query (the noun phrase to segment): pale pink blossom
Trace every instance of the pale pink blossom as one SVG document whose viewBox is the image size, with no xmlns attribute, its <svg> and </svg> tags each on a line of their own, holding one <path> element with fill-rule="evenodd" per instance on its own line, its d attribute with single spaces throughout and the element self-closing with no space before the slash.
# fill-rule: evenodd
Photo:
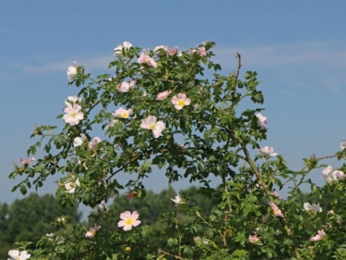
<svg viewBox="0 0 346 260">
<path fill-rule="evenodd" d="M 307 211 L 309 211 L 313 213 L 317 213 L 320 212 L 318 213 L 322 212 L 322 208 L 318 205 L 320 204 L 314 204 L 314 202 L 311 206 L 311 204 L 307 202 L 303 204 L 304 209 Z"/>
<path fill-rule="evenodd" d="M 147 50 L 143 50 L 143 51 L 140 55 L 138 59 L 138 63 L 144 63 L 155 68 L 157 67 L 157 64 L 154 59 L 149 56 L 146 51 Z"/>
<path fill-rule="evenodd" d="M 257 235 L 249 235 L 249 237 L 248 238 L 251 243 L 256 243 L 260 240 Z"/>
<path fill-rule="evenodd" d="M 161 100 L 159 101 L 166 99 L 169 95 L 171 92 L 172 91 L 165 91 L 163 92 L 162 92 L 158 94 L 157 95 L 156 100 Z"/>
<path fill-rule="evenodd" d="M 207 55 L 207 54 L 206 50 L 204 46 L 200 46 L 202 47 L 198 47 L 197 51 L 200 56 L 203 57 Z"/>
<path fill-rule="evenodd" d="M 97 146 L 99 142 L 100 144 L 101 140 L 99 137 L 95 137 L 92 139 L 93 140 L 89 142 L 88 147 L 90 149 L 95 149 Z"/>
<path fill-rule="evenodd" d="M 67 77 L 70 82 L 73 82 L 76 78 L 78 70 L 77 69 L 78 67 L 75 61 L 74 60 L 75 65 L 73 66 L 69 66 L 66 72 L 67 73 Z"/>
<path fill-rule="evenodd" d="M 124 232 L 125 231 L 128 231 L 132 229 L 132 227 L 134 227 L 138 226 L 141 222 L 142 221 L 138 220 L 139 215 L 137 211 L 133 211 L 132 215 L 130 211 L 126 211 L 120 214 L 120 216 L 121 220 L 118 223 L 118 227 L 123 227 Z"/>
<path fill-rule="evenodd" d="M 97 231 L 101 228 L 101 226 L 97 226 L 96 223 L 93 228 L 92 226 L 89 230 L 89 231 L 86 232 L 85 237 L 90 237 L 88 238 L 93 237 L 95 236 Z"/>
<path fill-rule="evenodd" d="M 274 148 L 270 146 L 264 146 L 264 147 L 258 150 L 261 155 L 277 156 L 279 154 L 275 153 L 274 152 Z"/>
<path fill-rule="evenodd" d="M 19 162 L 25 165 L 29 164 L 34 161 L 35 161 L 35 158 L 33 157 L 28 158 L 27 160 L 25 160 L 21 158 L 18 159 Z"/>
<path fill-rule="evenodd" d="M 177 54 L 178 48 L 177 46 L 172 47 L 174 48 L 168 49 L 167 50 L 167 54 L 171 56 L 175 56 L 173 55 Z"/>
<path fill-rule="evenodd" d="M 174 104 L 175 109 L 180 110 L 185 106 L 188 105 L 190 105 L 191 101 L 189 98 L 187 98 L 186 94 L 182 93 L 179 93 L 178 96 L 174 96 L 171 100 L 172 104 Z"/>
<path fill-rule="evenodd" d="M 117 87 L 118 91 L 123 93 L 128 92 L 135 87 L 136 83 L 136 81 L 134 80 L 129 81 L 131 82 L 124 81 L 120 84 Z"/>
<path fill-rule="evenodd" d="M 31 256 L 26 250 L 22 251 L 16 250 L 9 250 L 8 255 L 12 258 L 8 258 L 8 260 L 25 260 L 30 258 Z"/>
<path fill-rule="evenodd" d="M 257 119 L 258 117 L 258 125 L 262 130 L 267 129 L 267 118 L 261 114 L 259 112 L 258 114 L 256 114 Z"/>
<path fill-rule="evenodd" d="M 282 198 L 277 191 L 272 191 L 271 194 L 277 198 L 281 200 L 282 200 Z"/>
<path fill-rule="evenodd" d="M 277 205 L 273 202 L 269 202 L 269 205 L 272 210 L 274 215 L 280 217 L 284 217 L 283 213 L 281 211 Z"/>
<path fill-rule="evenodd" d="M 117 59 L 118 58 L 122 57 L 123 53 L 123 51 L 125 52 L 132 47 L 132 44 L 130 42 L 124 41 L 123 44 L 118 45 L 115 49 L 114 47 L 114 55 Z"/>
<path fill-rule="evenodd" d="M 80 137 L 76 137 L 75 136 L 74 141 L 73 143 L 74 147 L 81 146 L 86 139 L 87 141 L 87 136 L 86 138 L 85 134 L 81 134 L 81 135 Z"/>
<path fill-rule="evenodd" d="M 66 106 L 67 105 L 70 103 L 74 104 L 78 102 L 81 102 L 82 100 L 80 97 L 76 96 L 68 96 L 67 100 L 65 102 Z M 69 101 L 71 102 L 68 102 Z"/>
<path fill-rule="evenodd" d="M 318 230 L 318 232 L 316 236 L 310 238 L 311 241 L 317 241 L 322 240 L 325 236 L 326 235 L 324 230 L 322 229 L 323 230 Z"/>
<path fill-rule="evenodd" d="M 81 113 L 82 108 L 80 105 L 76 104 L 72 105 L 69 103 L 68 103 L 65 108 L 64 111 L 66 113 L 63 117 L 63 118 L 65 122 L 70 124 L 71 125 L 75 125 L 79 123 L 79 121 L 83 119 L 84 117 L 84 115 L 82 111 Z"/>
<path fill-rule="evenodd" d="M 145 119 L 142 119 L 140 127 L 143 129 L 145 129 L 152 130 L 152 131 L 154 138 L 157 138 L 161 136 L 162 134 L 162 132 L 165 128 L 165 123 L 164 125 L 163 121 L 157 121 L 157 118 L 154 116 L 149 116 Z"/>
<path fill-rule="evenodd" d="M 131 109 L 126 110 L 120 107 L 121 108 L 119 108 L 113 113 L 111 114 L 115 117 L 120 118 L 124 118 L 126 119 L 130 117 L 130 116 L 133 112 L 133 110 Z"/>
<path fill-rule="evenodd" d="M 345 174 L 341 171 L 337 170 L 333 170 L 332 166 L 329 165 L 324 169 L 322 174 L 322 178 L 326 180 L 326 182 L 330 182 L 342 180 L 345 178 Z"/>
</svg>

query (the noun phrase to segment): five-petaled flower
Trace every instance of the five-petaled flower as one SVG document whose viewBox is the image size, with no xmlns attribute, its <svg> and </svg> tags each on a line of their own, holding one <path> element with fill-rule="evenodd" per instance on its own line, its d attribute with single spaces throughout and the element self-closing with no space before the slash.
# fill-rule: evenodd
<svg viewBox="0 0 346 260">
<path fill-rule="evenodd" d="M 155 68 L 157 67 L 157 64 L 154 59 L 147 54 L 146 50 L 143 50 L 143 51 L 140 55 L 138 59 L 138 63 L 144 63 Z"/>
<path fill-rule="evenodd" d="M 32 158 L 28 158 L 27 160 L 21 159 L 23 158 L 18 159 L 19 162 L 25 165 L 29 164 L 34 161 L 35 161 L 35 158 L 34 157 L 30 157 Z"/>
<path fill-rule="evenodd" d="M 131 80 L 130 82 L 124 81 L 120 84 L 117 87 L 118 91 L 123 93 L 128 92 L 135 87 L 136 83 L 136 80 Z"/>
<path fill-rule="evenodd" d="M 171 197 L 171 199 L 176 205 L 183 204 L 185 202 L 181 197 L 179 194 L 179 193 L 175 196 L 176 197 L 172 199 Z"/>
<path fill-rule="evenodd" d="M 143 119 L 142 119 L 140 127 L 143 129 L 145 129 L 152 130 L 152 131 L 154 138 L 157 138 L 161 136 L 162 134 L 162 132 L 165 128 L 165 123 L 164 125 L 163 121 L 157 121 L 157 118 L 154 116 L 148 116 L 147 118 Z"/>
<path fill-rule="evenodd" d="M 125 52 L 132 47 L 132 44 L 130 42 L 124 41 L 123 44 L 118 45 L 115 49 L 114 47 L 114 56 L 118 58 L 120 58 L 123 54 L 123 52 L 127 53 Z"/>
<path fill-rule="evenodd" d="M 186 94 L 182 93 L 179 93 L 178 96 L 174 96 L 171 100 L 172 104 L 174 104 L 175 109 L 180 110 L 186 105 L 190 105 L 191 101 L 189 98 L 187 98 Z"/>
<path fill-rule="evenodd" d="M 284 217 L 284 216 L 280 209 L 279 208 L 274 202 L 270 201 L 269 204 L 269 205 L 272 210 L 274 215 L 280 217 Z"/>
<path fill-rule="evenodd" d="M 125 231 L 128 231 L 132 229 L 132 227 L 134 227 L 138 226 L 141 222 L 142 221 L 138 220 L 139 215 L 137 211 L 133 211 L 132 215 L 130 211 L 126 211 L 120 214 L 120 216 L 121 220 L 118 223 L 118 227 L 123 227 L 124 232 Z"/>
<path fill-rule="evenodd" d="M 65 122 L 70 124 L 71 125 L 75 125 L 79 123 L 79 121 L 83 119 L 84 117 L 84 115 L 82 111 L 81 113 L 82 108 L 80 105 L 76 104 L 73 105 L 67 102 L 64 111 L 66 113 L 63 117 L 63 118 Z"/>
<path fill-rule="evenodd" d="M 270 146 L 264 146 L 264 147 L 258 150 L 261 155 L 277 156 L 279 154 L 275 153 L 274 152 L 274 148 Z"/>
<path fill-rule="evenodd" d="M 86 232 L 85 237 L 90 237 L 88 238 L 93 237 L 94 237 L 96 233 L 101 227 L 102 226 L 98 226 L 95 224 L 93 228 L 92 226 L 89 230 L 89 231 Z"/>
<path fill-rule="evenodd" d="M 315 213 L 322 212 L 322 208 L 318 205 L 320 204 L 314 204 L 314 202 L 311 206 L 311 204 L 307 202 L 303 204 L 304 209 L 307 211 L 312 211 L 310 212 Z"/>
<path fill-rule="evenodd" d="M 322 229 L 323 230 L 318 230 L 318 232 L 316 236 L 310 238 L 311 241 L 317 241 L 322 240 L 325 236 L 326 235 L 324 230 Z"/>
<path fill-rule="evenodd" d="M 68 80 L 71 82 L 73 82 L 76 78 L 78 70 L 78 67 L 75 61 L 74 60 L 75 65 L 73 66 L 69 66 L 66 72 L 67 74 Z"/>
<path fill-rule="evenodd" d="M 162 92 L 158 94 L 157 93 L 156 100 L 161 100 L 159 101 L 166 99 L 169 95 L 171 92 L 172 91 L 166 91 Z"/>
<path fill-rule="evenodd" d="M 261 129 L 262 130 L 267 129 L 267 118 L 261 114 L 259 112 L 258 114 L 256 114 L 257 119 L 258 117 L 258 125 Z"/>
<path fill-rule="evenodd" d="M 130 117 L 130 116 L 133 112 L 133 110 L 131 109 L 126 110 L 121 107 L 119 108 L 113 113 L 111 114 L 115 117 L 120 118 L 124 118 L 126 119 Z"/>
<path fill-rule="evenodd" d="M 11 258 L 7 259 L 10 260 L 24 260 L 29 259 L 31 255 L 29 254 L 28 253 L 26 250 L 22 251 L 16 250 L 9 250 L 8 254 Z"/>
</svg>

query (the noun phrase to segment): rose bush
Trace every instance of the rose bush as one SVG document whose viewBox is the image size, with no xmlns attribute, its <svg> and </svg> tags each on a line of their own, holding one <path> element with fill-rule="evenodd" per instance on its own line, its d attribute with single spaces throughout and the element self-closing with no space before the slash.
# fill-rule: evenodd
<svg viewBox="0 0 346 260">
<path fill-rule="evenodd" d="M 346 259 L 346 245 L 344 221 L 346 217 L 344 163 L 334 170 L 321 163 L 322 159 L 332 158 L 345 159 L 345 150 L 328 157 L 312 157 L 304 159 L 305 167 L 297 172 L 288 168 L 282 155 L 275 153 L 272 146 L 259 146 L 266 138 L 269 123 L 262 110 L 263 98 L 256 72 L 246 71 L 243 81 L 239 77 L 241 66 L 241 56 L 237 53 L 238 65 L 236 72 L 225 75 L 216 74 L 222 67 L 212 61 L 214 42 L 207 42 L 183 52 L 176 47 L 158 46 L 152 50 L 143 50 L 126 41 L 114 49 L 115 60 L 108 65 L 115 73 L 99 75 L 95 78 L 84 72 L 84 66 L 76 65 L 67 70 L 69 84 L 80 88 L 78 95 L 66 98 L 64 113 L 57 117 L 65 122 L 63 129 L 57 130 L 55 126 L 36 126 L 31 137 L 39 140 L 27 150 L 28 156 L 33 156 L 41 146 L 45 154 L 42 158 L 16 166 L 10 177 L 25 176 L 24 180 L 14 187 L 24 194 L 30 186 L 40 187 L 54 175 L 60 176 L 56 193 L 62 205 L 67 206 L 81 203 L 95 209 L 89 215 L 89 227 L 79 223 L 72 229 L 64 228 L 66 223 L 57 221 L 53 224 L 62 226 L 61 231 L 51 236 L 43 236 L 35 249 L 29 251 L 32 259 L 330 259 Z M 189 203 L 189 199 L 178 195 L 166 203 L 175 203 L 176 207 L 162 215 L 161 239 L 166 242 L 164 248 L 154 248 L 150 242 L 154 234 L 151 226 L 142 224 L 141 212 L 132 211 L 119 212 L 115 209 L 106 209 L 105 202 L 121 193 L 128 192 L 132 199 L 145 199 L 146 189 L 142 181 L 154 170 L 160 169 L 170 183 L 183 178 L 200 184 L 199 192 L 213 199 L 213 209 L 209 215 L 202 215 L 197 207 Z M 312 197 L 329 201 L 330 208 L 315 209 L 317 204 L 305 204 L 301 184 L 310 184 Z M 325 168 L 323 175 L 327 182 L 325 186 L 319 187 L 305 176 L 315 168 Z M 283 186 L 289 186 L 287 199 L 282 199 L 279 194 Z M 117 177 L 120 172 L 130 176 L 129 181 L 123 182 Z M 209 176 L 219 180 L 218 188 L 210 185 Z M 18 250 L 25 250 L 27 243 L 18 243 Z"/>
</svg>

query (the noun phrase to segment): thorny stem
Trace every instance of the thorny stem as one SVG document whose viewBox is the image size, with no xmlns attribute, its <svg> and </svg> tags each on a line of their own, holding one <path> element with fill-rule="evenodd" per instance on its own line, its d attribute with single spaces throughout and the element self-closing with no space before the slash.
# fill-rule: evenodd
<svg viewBox="0 0 346 260">
<path fill-rule="evenodd" d="M 256 176 L 256 177 L 267 196 L 271 202 L 274 202 L 273 198 L 270 191 L 268 187 L 263 180 L 260 173 L 257 168 L 255 164 L 252 160 L 249 154 L 249 152 L 245 146 L 242 142 L 242 141 L 239 137 L 239 141 L 244 152 L 246 160 L 254 172 Z M 292 236 L 291 235 L 291 232 L 284 219 L 282 218 L 280 218 L 280 222 L 283 226 L 285 230 L 288 237 Z"/>
</svg>

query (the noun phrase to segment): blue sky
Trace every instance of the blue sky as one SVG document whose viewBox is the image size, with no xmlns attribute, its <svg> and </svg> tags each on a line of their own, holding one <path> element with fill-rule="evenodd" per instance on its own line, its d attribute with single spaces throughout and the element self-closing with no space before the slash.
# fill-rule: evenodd
<svg viewBox="0 0 346 260">
<path fill-rule="evenodd" d="M 11 194 L 11 189 L 18 182 L 7 179 L 19 157 L 26 158 L 26 149 L 35 141 L 28 139 L 36 124 L 63 124 L 55 117 L 63 111 L 65 97 L 77 94 L 78 89 L 67 85 L 66 70 L 75 61 L 85 66 L 86 70 L 94 75 L 108 72 L 107 65 L 113 58 L 113 49 L 125 40 L 144 48 L 153 48 L 158 45 L 178 46 L 182 49 L 193 47 L 205 41 L 214 41 L 218 44 L 214 50 L 216 56 L 215 61 L 221 63 L 225 75 L 236 68 L 235 54 L 241 52 L 244 71 L 256 70 L 262 83 L 259 88 L 265 93 L 264 115 L 268 118 L 268 141 L 262 144 L 276 147 L 275 151 L 283 155 L 291 167 L 297 170 L 302 167 L 302 158 L 315 154 L 319 156 L 332 154 L 339 150 L 340 140 L 346 137 L 346 118 L 344 110 L 346 87 L 345 71 L 346 67 L 346 21 L 345 17 L 346 1 L 302 1 L 215 1 L 205 2 L 192 0 L 171 2 L 165 1 L 81 1 L 4 1 L 0 3 L 0 72 L 1 144 L 0 153 L 1 163 L 0 202 L 11 202 L 16 198 L 23 198 L 19 191 Z M 153 173 L 153 177 L 147 182 L 148 188 L 158 191 L 167 187 L 161 174 Z M 59 177 L 54 175 L 39 192 L 56 192 L 54 183 Z M 310 177 L 322 184 L 321 172 L 317 171 Z M 189 187 L 189 183 L 184 182 L 173 185 L 177 189 Z M 341 164 L 332 160 L 334 168 Z"/>
</svg>

